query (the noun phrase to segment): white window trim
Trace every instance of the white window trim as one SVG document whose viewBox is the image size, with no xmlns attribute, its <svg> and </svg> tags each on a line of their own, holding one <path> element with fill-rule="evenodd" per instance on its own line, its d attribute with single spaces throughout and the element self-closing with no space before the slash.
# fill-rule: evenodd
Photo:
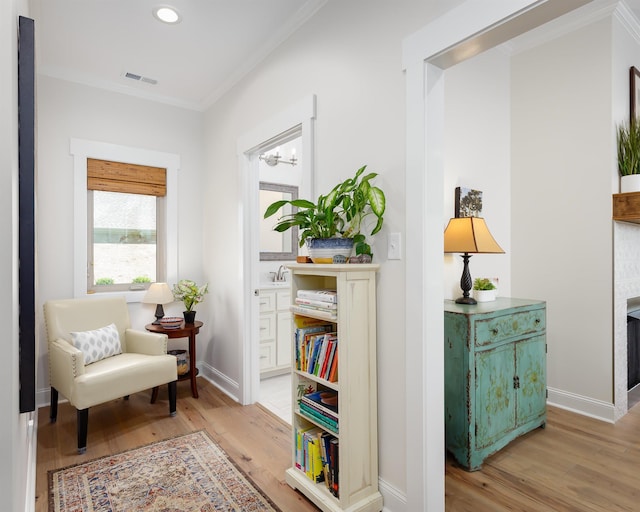
<svg viewBox="0 0 640 512">
<path fill-rule="evenodd" d="M 91 158 L 166 168 L 167 193 L 165 199 L 166 259 L 166 279 L 168 283 L 177 282 L 178 266 L 177 197 L 178 172 L 180 165 L 180 155 L 93 141 L 71 138 L 70 143 L 70 153 L 74 159 L 74 298 L 103 295 L 125 295 L 127 302 L 140 302 L 147 291 L 109 292 L 87 293 L 87 158 Z"/>
</svg>

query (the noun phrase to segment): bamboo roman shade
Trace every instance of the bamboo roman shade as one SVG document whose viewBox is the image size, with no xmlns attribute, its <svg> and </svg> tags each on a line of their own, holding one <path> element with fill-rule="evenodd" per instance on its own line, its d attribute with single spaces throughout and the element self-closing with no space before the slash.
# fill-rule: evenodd
<svg viewBox="0 0 640 512">
<path fill-rule="evenodd" d="M 162 168 L 87 158 L 87 189 L 92 190 L 160 196 L 166 196 L 166 169 Z"/>
</svg>

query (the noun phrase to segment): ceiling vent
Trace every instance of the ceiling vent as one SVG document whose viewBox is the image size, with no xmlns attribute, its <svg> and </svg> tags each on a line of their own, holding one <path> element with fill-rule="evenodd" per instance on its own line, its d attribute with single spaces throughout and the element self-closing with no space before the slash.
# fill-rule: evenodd
<svg viewBox="0 0 640 512">
<path fill-rule="evenodd" d="M 125 77 L 130 79 L 147 83 L 152 85 L 156 85 L 158 82 L 157 80 L 152 78 L 146 77 L 136 74 L 130 72 L 126 72 L 124 75 Z"/>
</svg>

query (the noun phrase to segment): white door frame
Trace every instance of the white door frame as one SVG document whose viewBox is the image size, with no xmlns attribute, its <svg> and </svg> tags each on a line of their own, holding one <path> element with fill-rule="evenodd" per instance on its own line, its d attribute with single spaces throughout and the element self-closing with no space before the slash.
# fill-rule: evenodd
<svg viewBox="0 0 640 512">
<path fill-rule="evenodd" d="M 274 138 L 286 133 L 295 131 L 299 127 L 302 144 L 302 156 L 299 162 L 302 173 L 301 197 L 310 197 L 315 189 L 314 178 L 314 151 L 313 124 L 316 114 L 316 99 L 314 94 L 304 98 L 242 136 L 237 140 L 237 151 L 240 173 L 240 196 L 243 202 L 243 236 L 241 240 L 242 268 L 242 309 L 243 313 L 241 335 L 242 358 L 241 356 L 240 399 L 243 405 L 251 404 L 259 400 L 259 302 L 257 292 L 259 285 L 259 268 L 258 195 L 259 183 L 258 156 Z"/>
<path fill-rule="evenodd" d="M 468 0 L 403 40 L 403 68 L 406 74 L 406 232 L 410 233 L 406 242 L 406 359 L 406 445 L 407 511 L 424 510 L 436 512 L 444 511 L 444 377 L 443 316 L 442 301 L 444 296 L 443 273 L 444 189 L 443 135 L 444 131 L 444 81 L 447 68 L 489 49 L 592 1 L 588 0 Z"/>
</svg>

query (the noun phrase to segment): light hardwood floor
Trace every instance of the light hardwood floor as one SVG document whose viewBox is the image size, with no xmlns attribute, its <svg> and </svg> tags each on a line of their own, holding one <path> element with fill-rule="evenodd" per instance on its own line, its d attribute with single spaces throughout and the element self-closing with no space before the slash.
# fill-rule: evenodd
<svg viewBox="0 0 640 512">
<path fill-rule="evenodd" d="M 498 512 L 507 511 L 530 512 L 595 512 L 640 511 L 640 407 L 635 408 L 614 426 L 549 406 L 547 428 L 536 430 L 518 439 L 486 461 L 481 471 L 465 472 L 448 457 L 446 467 L 446 510 L 458 512 Z M 129 401 L 120 400 L 92 408 L 89 415 L 88 453 L 81 456 L 76 453 L 76 436 L 75 410 L 66 404 L 60 404 L 57 423 L 49 424 L 47 407 L 40 409 L 37 453 L 36 512 L 47 511 L 47 471 L 136 447 L 151 442 L 205 428 L 227 453 L 284 512 L 309 512 L 318 510 L 300 494 L 290 488 L 284 481 L 284 471 L 290 464 L 290 426 L 258 405 L 241 407 L 200 377 L 199 382 L 200 399 L 193 399 L 186 384 L 178 384 L 178 416 L 169 418 L 166 390 L 162 390 L 157 404 L 149 405 L 149 392 L 132 395 Z"/>
</svg>

